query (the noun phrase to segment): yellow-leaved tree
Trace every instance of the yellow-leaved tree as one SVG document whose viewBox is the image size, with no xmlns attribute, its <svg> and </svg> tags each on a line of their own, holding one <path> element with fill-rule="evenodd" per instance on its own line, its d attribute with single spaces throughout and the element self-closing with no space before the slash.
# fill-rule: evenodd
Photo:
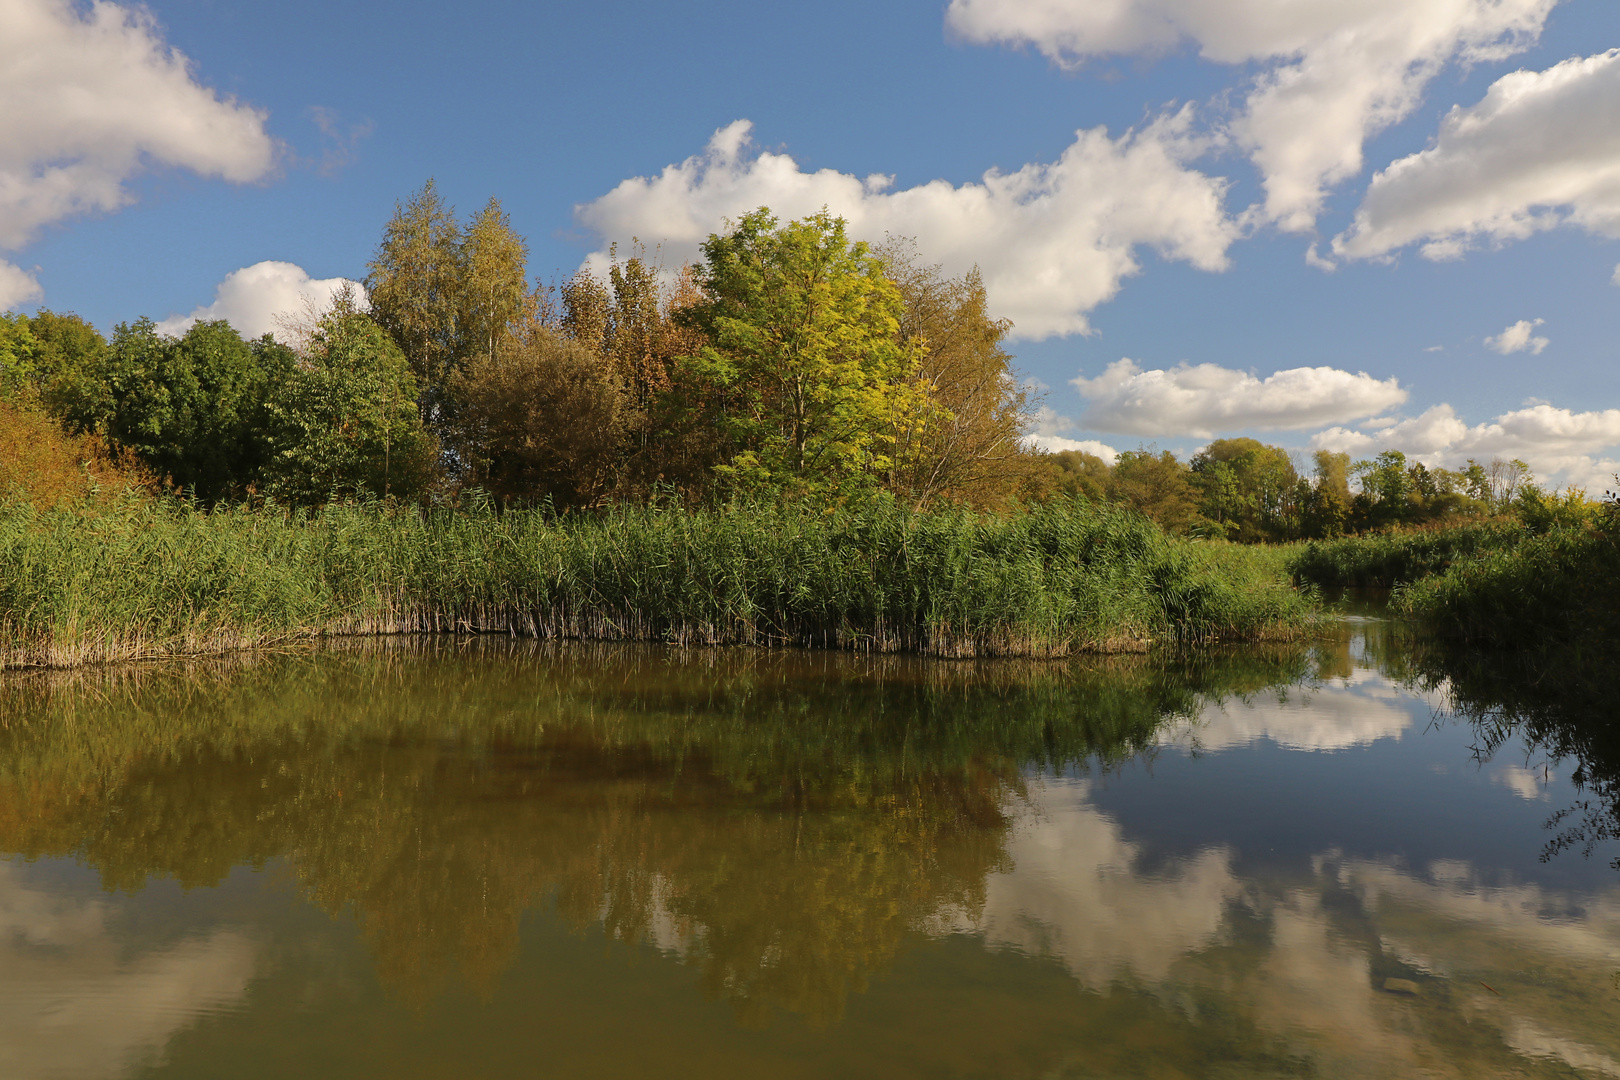
<svg viewBox="0 0 1620 1080">
<path fill-rule="evenodd" d="M 366 285 L 370 316 L 390 335 L 406 358 L 420 392 L 419 406 L 424 420 L 439 428 L 448 423 L 449 387 L 452 377 L 475 357 L 493 358 L 504 340 L 523 333 L 535 302 L 526 287 L 527 246 L 494 198 L 463 227 L 431 179 L 409 201 L 398 206 L 368 267 Z"/>
<path fill-rule="evenodd" d="M 915 378 L 923 358 L 922 344 L 901 337 L 902 296 L 865 243 L 848 240 L 845 221 L 825 211 L 782 226 L 766 207 L 745 215 L 727 234 L 709 236 L 697 274 L 705 298 L 690 313 L 711 342 L 682 364 L 703 390 L 709 418 L 726 442 L 715 475 L 738 492 L 798 495 L 841 501 L 871 496 L 894 467 L 898 433 L 923 423 L 928 411 L 927 389 Z"/>
<path fill-rule="evenodd" d="M 925 349 L 915 377 L 928 396 L 922 423 L 912 423 L 897 432 L 894 463 L 887 483 L 897 496 L 919 507 L 944 500 L 983 506 L 1000 504 L 1030 494 L 1030 488 L 1041 484 L 1049 467 L 1040 454 L 1025 449 L 1022 437 L 1033 421 L 1033 404 L 1003 344 L 1013 324 L 990 316 L 987 291 L 977 268 L 958 278 L 947 277 L 940 266 L 922 263 L 912 240 L 892 237 L 875 251 L 901 296 L 900 339 L 920 342 Z"/>
</svg>

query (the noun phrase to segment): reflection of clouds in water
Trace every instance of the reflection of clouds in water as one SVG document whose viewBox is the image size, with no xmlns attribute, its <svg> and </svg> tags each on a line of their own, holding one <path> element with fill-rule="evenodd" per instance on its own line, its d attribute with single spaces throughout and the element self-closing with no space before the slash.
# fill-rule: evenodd
<svg viewBox="0 0 1620 1080">
<path fill-rule="evenodd" d="M 1282 698 L 1228 701 L 1206 707 L 1195 721 L 1170 728 L 1163 743 L 1210 752 L 1245 746 L 1263 738 L 1290 749 L 1321 751 L 1346 749 L 1371 743 L 1382 738 L 1398 738 L 1414 721 L 1412 709 L 1415 699 L 1369 668 L 1358 668 L 1349 675 L 1310 689 L 1295 688 Z"/>
<path fill-rule="evenodd" d="M 1526 801 L 1547 801 L 1550 797 L 1547 788 L 1549 776 L 1541 769 L 1530 769 L 1501 762 L 1492 769 L 1491 776 L 1493 781 L 1505 787 Z"/>
<path fill-rule="evenodd" d="M 1376 1047 L 1380 1057 L 1405 1057 L 1413 1050 L 1408 1039 L 1385 1030 L 1382 996 L 1373 989 L 1369 957 L 1365 950 L 1336 932 L 1318 894 L 1293 890 L 1271 910 L 1272 933 L 1269 949 L 1256 975 L 1234 989 L 1236 998 L 1251 1001 L 1258 1024 L 1333 1057 L 1354 1057 Z"/>
<path fill-rule="evenodd" d="M 1340 880 L 1360 894 L 1366 907 L 1381 914 L 1393 909 L 1416 910 L 1468 932 L 1473 940 L 1488 939 L 1494 944 L 1540 955 L 1556 954 L 1568 961 L 1592 961 L 1620 965 L 1620 891 L 1574 896 L 1527 884 L 1485 886 L 1466 864 L 1450 860 L 1433 865 L 1427 880 L 1417 878 L 1399 868 L 1378 862 L 1349 862 L 1339 870 Z M 1464 954 L 1460 966 L 1465 968 L 1475 959 Z M 1385 930 L 1393 945 L 1399 940 L 1393 931 Z"/>
<path fill-rule="evenodd" d="M 104 901 L 63 899 L 25 885 L 15 864 L 0 862 L 0 1075 L 12 1080 L 109 1078 L 125 1075 L 132 1067 L 158 1053 L 172 1035 L 202 1014 L 236 1005 L 245 992 L 255 966 L 255 945 L 240 933 L 224 930 L 131 957 L 107 930 L 108 908 Z"/>
<path fill-rule="evenodd" d="M 1507 1042 L 1517 1052 L 1529 1057 L 1550 1059 L 1563 1062 L 1575 1069 L 1620 1077 L 1620 1064 L 1615 1058 L 1573 1040 L 1549 1034 L 1527 1021 L 1520 1020 L 1508 1027 L 1505 1036 Z"/>
<path fill-rule="evenodd" d="M 1620 1046 L 1608 986 L 1610 974 L 1620 963 L 1620 891 L 1575 895 L 1555 892 L 1532 884 L 1486 886 L 1468 865 L 1453 861 L 1432 865 L 1426 881 L 1385 863 L 1349 862 L 1337 870 L 1340 880 L 1359 894 L 1380 925 L 1385 944 L 1398 955 L 1424 951 L 1426 964 L 1473 998 L 1472 1009 L 1496 1022 L 1505 1042 L 1521 1055 L 1558 1061 L 1576 1069 L 1620 1077 Z M 1499 985 L 1494 996 L 1483 988 L 1479 975 L 1515 981 Z M 1595 991 L 1596 1001 L 1582 991 Z"/>
<path fill-rule="evenodd" d="M 1230 851 L 1215 848 L 1149 869 L 1119 824 L 1090 803 L 1085 781 L 1051 781 L 1034 789 L 1008 844 L 1014 868 L 989 879 L 983 912 L 932 929 L 977 930 L 989 943 L 1059 960 L 1087 989 L 1106 992 L 1116 982 L 1157 990 L 1202 988 L 1336 1075 L 1470 1075 L 1466 1061 L 1435 1066 L 1430 1035 L 1412 1025 L 1419 1009 L 1428 1023 L 1485 1024 L 1498 1032 L 1487 1041 L 1524 1057 L 1554 1060 L 1573 1068 L 1619 1076 L 1620 1034 L 1604 1016 L 1610 973 L 1620 965 L 1620 891 L 1574 896 L 1527 885 L 1484 887 L 1472 867 L 1457 861 L 1434 863 L 1422 877 L 1392 865 L 1321 855 L 1310 873 L 1283 881 L 1238 878 Z M 1385 991 L 1382 985 L 1392 963 L 1448 982 L 1412 998 Z M 1233 912 L 1250 910 L 1265 933 L 1234 935 Z M 1489 979 L 1511 996 L 1494 997 L 1481 982 Z M 1515 972 L 1537 972 L 1520 986 Z"/>
<path fill-rule="evenodd" d="M 684 960 L 691 956 L 703 938 L 703 929 L 688 917 L 674 913 L 671 909 L 670 900 L 673 891 L 668 880 L 661 875 L 655 875 L 651 888 L 648 917 L 642 932 L 643 940 L 664 953 Z M 607 918 L 607 906 L 605 902 L 602 917 Z"/>
<path fill-rule="evenodd" d="M 1125 839 L 1119 825 L 1088 802 L 1084 781 L 1054 781 L 1046 784 L 1040 812 L 1027 815 L 1015 828 L 1007 846 L 1015 869 L 989 878 L 983 912 L 976 925 L 993 944 L 1056 956 L 1087 986 L 1099 990 L 1120 977 L 1160 981 L 1183 954 L 1213 943 L 1221 932 L 1225 902 L 1240 892 L 1225 851 L 1212 849 L 1148 875 L 1138 871 L 1139 848 Z"/>
</svg>

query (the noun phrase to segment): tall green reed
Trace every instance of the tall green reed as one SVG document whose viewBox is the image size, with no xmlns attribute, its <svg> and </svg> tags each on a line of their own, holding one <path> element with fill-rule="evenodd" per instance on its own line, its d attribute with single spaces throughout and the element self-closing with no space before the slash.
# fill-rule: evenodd
<svg viewBox="0 0 1620 1080">
<path fill-rule="evenodd" d="M 1466 559 L 1481 553 L 1510 549 L 1530 534 L 1520 522 L 1504 519 L 1474 522 L 1441 528 L 1427 528 L 1361 535 L 1314 541 L 1297 548 L 1289 560 L 1289 570 L 1299 580 L 1326 587 L 1369 587 L 1390 588 L 1402 582 L 1411 582 L 1444 570 L 1459 559 Z"/>
<path fill-rule="evenodd" d="M 1156 642 L 1188 643 L 1296 636 L 1310 620 L 1312 598 L 1290 586 L 1277 556 L 1259 550 L 1173 539 L 1135 513 L 1079 501 L 1054 503 L 999 518 L 958 511 L 919 513 L 885 505 L 828 513 L 807 506 L 758 504 L 707 509 L 629 505 L 561 517 L 538 511 L 426 510 L 337 505 L 310 514 L 274 508 L 199 511 L 183 504 L 133 500 L 95 516 L 0 504 L 0 665 L 66 666 L 99 660 L 217 652 L 320 635 L 413 632 L 498 632 L 539 637 L 708 644 L 801 645 L 947 656 L 1047 656 L 1140 649 Z"/>
<path fill-rule="evenodd" d="M 1528 536 L 1514 547 L 1488 548 L 1455 561 L 1442 571 L 1400 588 L 1392 598 L 1394 606 L 1448 639 L 1482 647 L 1589 652 L 1596 663 L 1611 664 L 1620 639 L 1620 537 L 1611 523 L 1596 527 L 1559 527 L 1540 535 Z"/>
</svg>

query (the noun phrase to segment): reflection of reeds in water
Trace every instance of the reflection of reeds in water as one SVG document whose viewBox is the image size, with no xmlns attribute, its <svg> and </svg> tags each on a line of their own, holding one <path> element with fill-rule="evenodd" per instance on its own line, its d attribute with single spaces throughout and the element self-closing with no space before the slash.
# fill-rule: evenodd
<svg viewBox="0 0 1620 1080">
<path fill-rule="evenodd" d="M 338 506 L 306 518 L 273 510 L 200 512 L 135 502 L 92 517 L 10 504 L 0 511 L 0 666 L 68 666 L 94 661 L 215 652 L 323 635 L 417 632 L 495 632 L 553 639 L 656 641 L 684 645 L 792 645 L 941 656 L 1046 656 L 1144 649 L 1151 641 L 1200 642 L 1296 636 L 1309 621 L 1311 602 L 1290 587 L 1276 552 L 1174 540 L 1137 515 L 1080 503 L 1057 503 L 1005 518 L 956 513 L 915 514 L 884 507 L 828 515 L 790 506 L 692 511 L 623 507 L 590 515 L 551 518 L 535 512 L 396 512 Z"/>
<path fill-rule="evenodd" d="M 1011 903 L 998 914 L 1052 944 L 1039 960 L 1002 952 L 950 970 L 1005 983 L 940 994 L 942 1020 L 895 1011 L 892 979 L 883 1020 L 935 1026 L 941 1044 L 982 1052 L 983 1029 L 1018 1029 L 996 1047 L 1050 1047 L 1051 1068 L 1129 1075 L 1568 1075 L 1575 1063 L 1618 1058 L 1600 994 L 1620 928 L 1614 902 L 1473 877 L 1465 866 L 1412 867 L 1328 851 L 1304 865 L 1253 868 L 1219 847 L 1179 861 L 1148 860 L 1119 822 L 1087 805 L 1092 831 L 1067 828 L 1056 848 L 1028 831 L 1061 820 L 1028 778 L 1030 770 L 1116 763 L 1155 746 L 1168 718 L 1196 714 L 1215 699 L 1338 675 L 1353 643 L 1363 661 L 1393 664 L 1410 653 L 1397 627 L 1368 625 L 1307 645 L 1180 658 L 1090 657 L 1064 664 L 1011 661 L 927 662 L 908 656 L 411 638 L 360 640 L 298 653 L 5 677 L 0 691 L 0 850 L 81 857 L 112 887 L 135 889 L 154 874 L 206 886 L 240 864 L 281 858 L 322 909 L 356 914 L 386 986 L 419 1005 L 455 980 L 492 993 L 516 953 L 523 913 L 543 905 L 580 931 L 657 946 L 693 965 L 701 986 L 755 1023 L 779 1008 L 830 1021 L 870 976 L 893 970 L 922 927 L 970 928 L 991 916 L 1010 879 L 1040 888 L 1071 875 L 1091 885 L 1052 892 L 1070 913 Z M 951 1004 L 984 1007 L 964 1026 Z M 1416 995 L 1385 989 L 1390 978 L 1417 986 Z M 1012 981 L 1041 991 L 997 997 Z M 1014 1027 L 1044 1009 L 1045 1027 Z M 954 1044 L 951 1026 L 975 1029 Z"/>
<path fill-rule="evenodd" d="M 1412 633 L 1402 639 L 1400 676 L 1409 687 L 1444 697 L 1443 718 L 1469 724 L 1476 733 L 1475 753 L 1482 763 L 1504 754 L 1542 759 L 1550 766 L 1567 766 L 1569 778 L 1583 797 L 1552 815 L 1547 823 L 1551 835 L 1543 854 L 1544 861 L 1569 851 L 1588 856 L 1620 839 L 1620 725 L 1615 724 L 1615 703 L 1620 700 L 1620 657 L 1613 642 L 1598 638 L 1580 644 L 1551 641 L 1543 648 L 1506 652 L 1473 649 Z M 1612 864 L 1620 871 L 1620 856 Z"/>
<path fill-rule="evenodd" d="M 1106 765 L 1152 749 L 1156 728 L 1213 696 L 1296 675 L 1298 651 L 1272 662 L 1160 664 L 1137 657 L 1097 658 L 1058 666 L 1019 661 L 931 662 L 900 656 L 420 639 L 384 639 L 296 655 L 251 655 L 173 665 L 19 674 L 0 681 L 0 849 L 35 856 L 75 855 L 97 868 L 108 887 L 136 889 L 154 873 L 208 886 L 238 865 L 283 857 L 323 908 L 358 911 L 386 981 L 418 1001 L 453 971 L 487 987 L 513 955 L 521 912 L 549 897 L 566 918 L 625 940 L 655 940 L 700 966 L 706 987 L 757 1018 L 776 1006 L 826 1018 L 922 924 L 943 910 L 974 912 L 989 873 L 1004 866 L 1008 806 L 1019 799 L 1026 769 Z"/>
</svg>

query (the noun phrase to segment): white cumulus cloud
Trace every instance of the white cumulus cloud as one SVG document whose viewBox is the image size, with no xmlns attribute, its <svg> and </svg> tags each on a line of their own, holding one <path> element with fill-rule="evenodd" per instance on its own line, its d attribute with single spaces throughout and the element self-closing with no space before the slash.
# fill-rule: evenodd
<svg viewBox="0 0 1620 1080">
<path fill-rule="evenodd" d="M 1567 223 L 1607 237 L 1620 237 L 1620 48 L 1590 57 L 1571 59 L 1542 72 L 1518 71 L 1496 80 L 1479 104 L 1455 107 L 1446 115 L 1434 146 L 1397 161 L 1375 176 L 1349 230 L 1334 240 L 1334 252 L 1352 258 L 1380 257 L 1417 242 L 1431 259 L 1454 258 L 1481 242 L 1500 244 Z"/>
<path fill-rule="evenodd" d="M 1113 465 L 1118 457 L 1118 450 L 1097 440 L 1078 440 L 1060 436 L 1033 434 L 1026 437 L 1025 444 L 1036 450 L 1052 453 L 1058 453 L 1068 451 L 1078 451 L 1096 456 L 1109 465 Z"/>
<path fill-rule="evenodd" d="M 1547 337 L 1533 335 L 1534 329 L 1544 323 L 1542 319 L 1521 320 L 1504 329 L 1499 335 L 1485 338 L 1484 343 L 1486 347 L 1502 355 L 1528 351 L 1533 355 L 1538 355 L 1551 343 Z"/>
<path fill-rule="evenodd" d="M 1357 431 L 1338 426 L 1318 433 L 1311 438 L 1311 446 L 1361 455 L 1394 448 L 1428 464 L 1455 467 L 1470 458 L 1485 462 L 1495 457 L 1522 459 L 1532 468 L 1541 482 L 1559 486 L 1570 484 L 1585 488 L 1594 495 L 1613 485 L 1611 478 L 1620 465 L 1603 454 L 1620 445 L 1620 408 L 1577 412 L 1540 403 L 1500 415 L 1488 422 L 1470 426 L 1447 403 L 1431 407 L 1418 416 L 1369 431 Z"/>
<path fill-rule="evenodd" d="M 1080 423 L 1089 430 L 1147 436 L 1190 436 L 1209 439 L 1219 433 L 1248 429 L 1293 430 L 1369 417 L 1406 402 L 1408 395 L 1395 378 L 1380 380 L 1369 375 L 1325 367 L 1282 369 L 1263 379 L 1251 373 L 1209 364 L 1191 365 L 1184 363 L 1168 369 L 1144 370 L 1127 357 L 1111 364 L 1096 378 L 1077 377 L 1070 382 L 1090 404 Z"/>
<path fill-rule="evenodd" d="M 131 199 L 123 183 L 149 165 L 173 166 L 239 183 L 263 178 L 273 168 L 276 146 L 264 129 L 266 115 L 197 83 L 186 56 L 166 46 L 152 17 L 145 9 L 98 1 L 85 7 L 65 0 L 3 0 L 0 4 L 0 176 L 0 248 L 19 249 L 46 226 L 79 214 L 117 210 Z"/>
<path fill-rule="evenodd" d="M 299 316 L 311 303 L 317 307 L 325 306 L 345 283 L 353 285 L 363 300 L 364 293 L 360 286 L 343 278 L 314 279 L 300 267 L 289 262 L 265 261 L 229 273 L 216 288 L 214 302 L 196 308 L 188 315 L 176 315 L 157 323 L 158 332 L 180 336 L 198 321 L 226 320 L 244 337 L 253 338 L 279 330 L 278 316 Z"/>
<path fill-rule="evenodd" d="M 1229 131 L 1262 171 L 1266 194 L 1264 216 L 1289 230 L 1310 230 L 1330 187 L 1362 171 L 1364 141 L 1412 113 L 1429 81 L 1451 60 L 1467 63 L 1504 58 L 1533 44 L 1556 0 L 951 0 L 947 24 L 967 41 L 1031 44 L 1061 64 L 1074 65 L 1105 54 L 1158 54 L 1190 40 L 1206 60 L 1254 70 Z"/>
<path fill-rule="evenodd" d="M 33 275 L 10 263 L 0 260 L 0 311 L 11 309 L 39 300 L 43 297 L 43 290 Z"/>
<path fill-rule="evenodd" d="M 1056 163 L 1027 165 L 1013 173 L 987 172 L 980 182 L 956 186 L 942 180 L 895 191 L 889 176 L 858 177 L 831 169 L 805 173 L 789 155 L 751 150 L 751 123 L 741 119 L 717 131 L 702 154 L 665 168 L 658 176 L 627 179 L 606 195 L 576 209 L 577 218 L 601 237 L 604 245 L 586 261 L 601 264 L 609 241 L 662 244 L 666 261 L 691 260 L 708 234 L 759 206 L 768 206 L 783 220 L 805 216 L 825 207 L 849 220 L 853 235 L 876 240 L 886 233 L 920 238 L 928 258 L 955 274 L 979 265 L 997 316 L 1013 319 L 1017 336 L 1034 339 L 1089 331 L 1087 312 L 1116 295 L 1124 278 L 1138 272 L 1137 249 L 1144 245 L 1208 271 L 1223 270 L 1237 230 L 1222 208 L 1225 183 L 1186 166 L 1205 146 L 1190 134 L 1191 114 L 1185 109 L 1112 139 L 1104 128 L 1083 130 Z"/>
<path fill-rule="evenodd" d="M 1097 440 L 1089 439 L 1075 439 L 1067 436 L 1078 433 L 1079 424 L 1073 419 L 1059 414 L 1049 407 L 1043 405 L 1037 409 L 1031 431 L 1024 436 L 1024 444 L 1031 449 L 1053 453 L 1068 451 L 1079 451 L 1097 456 L 1110 465 L 1114 464 L 1119 453 L 1115 448 Z"/>
</svg>

